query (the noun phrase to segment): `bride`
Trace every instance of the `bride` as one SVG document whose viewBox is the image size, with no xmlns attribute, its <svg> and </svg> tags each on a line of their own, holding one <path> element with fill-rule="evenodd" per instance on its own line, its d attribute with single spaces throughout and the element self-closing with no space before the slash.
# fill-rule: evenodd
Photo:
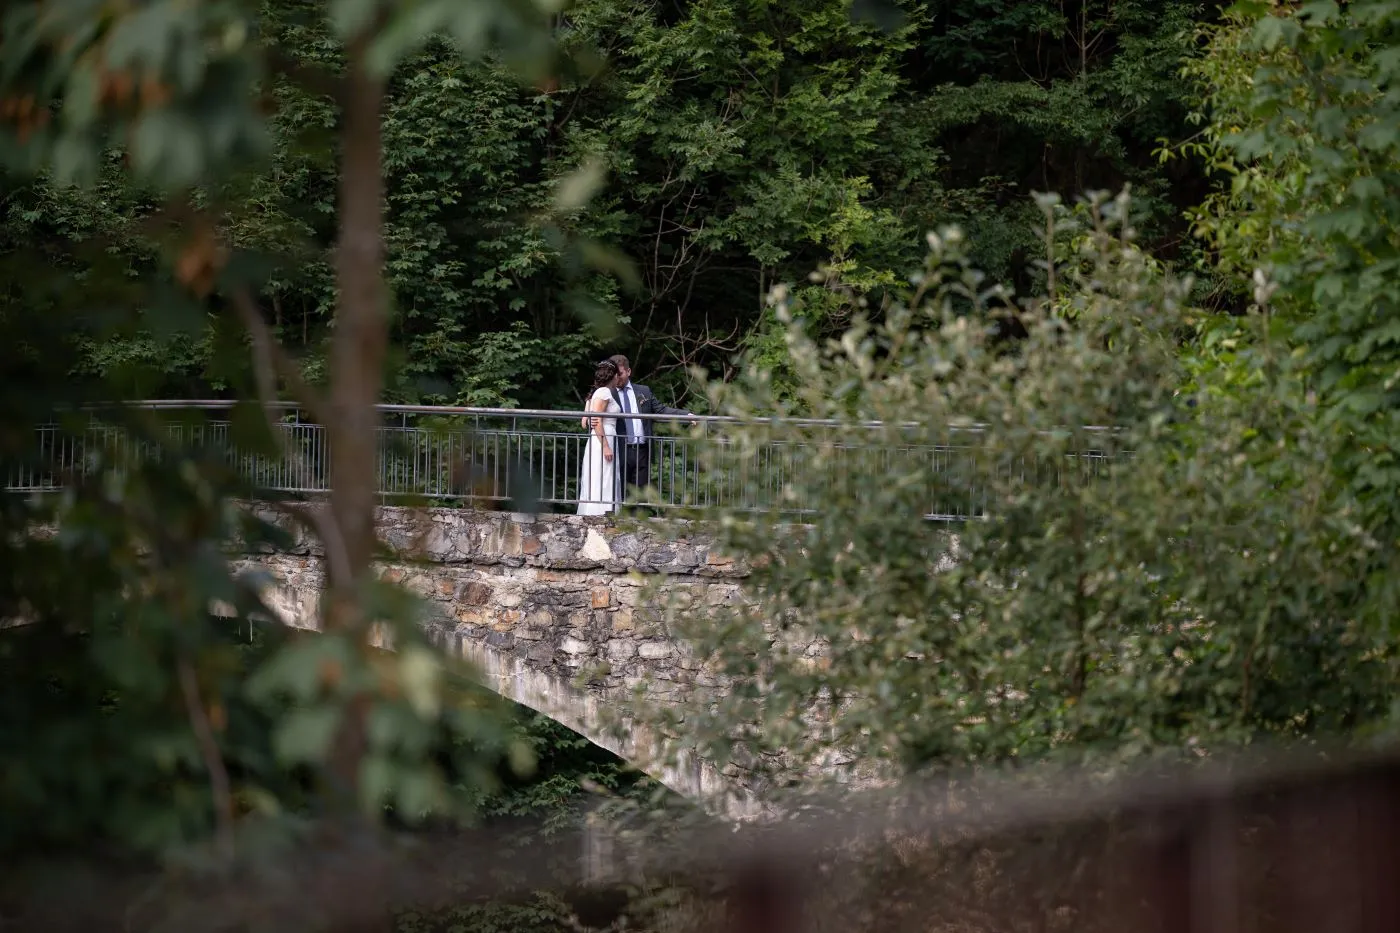
<svg viewBox="0 0 1400 933">
<path fill-rule="evenodd" d="M 584 455 L 580 481 L 578 515 L 600 515 L 617 509 L 618 492 L 615 455 L 616 451 L 617 418 L 595 417 L 584 419 L 590 433 Z M 587 411 L 611 414 L 621 414 L 621 408 L 614 394 L 618 386 L 620 373 L 618 368 L 612 361 L 604 360 L 595 369 L 593 390 L 587 406 Z"/>
</svg>

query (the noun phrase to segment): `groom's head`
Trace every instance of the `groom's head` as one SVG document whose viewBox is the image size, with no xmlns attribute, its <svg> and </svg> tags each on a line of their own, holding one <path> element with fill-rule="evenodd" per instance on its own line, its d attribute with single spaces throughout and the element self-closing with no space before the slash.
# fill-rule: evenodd
<svg viewBox="0 0 1400 933">
<path fill-rule="evenodd" d="M 620 373 L 623 385 L 630 383 L 631 370 L 629 360 L 623 355 L 617 354 L 608 358 L 618 367 Z"/>
</svg>

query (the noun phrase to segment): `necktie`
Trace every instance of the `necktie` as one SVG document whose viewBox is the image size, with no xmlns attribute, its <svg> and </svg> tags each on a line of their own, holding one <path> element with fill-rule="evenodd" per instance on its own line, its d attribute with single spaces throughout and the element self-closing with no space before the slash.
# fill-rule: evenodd
<svg viewBox="0 0 1400 933">
<path fill-rule="evenodd" d="M 641 432 L 639 422 L 635 419 L 627 419 L 628 443 L 638 443 Z M 631 399 L 632 389 L 630 385 L 623 388 L 620 394 L 623 409 L 625 414 L 633 414 Z"/>
</svg>

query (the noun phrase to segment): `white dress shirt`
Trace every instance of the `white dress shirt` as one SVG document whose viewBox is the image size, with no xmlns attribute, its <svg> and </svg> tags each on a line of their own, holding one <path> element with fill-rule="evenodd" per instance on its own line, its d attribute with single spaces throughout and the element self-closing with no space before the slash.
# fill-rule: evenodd
<svg viewBox="0 0 1400 933">
<path fill-rule="evenodd" d="M 643 443 L 645 439 L 642 423 L 639 419 L 628 418 L 623 415 L 628 444 L 635 445 Z M 623 408 L 625 414 L 637 414 L 639 409 L 632 384 L 630 382 L 619 390 L 624 401 Z"/>
</svg>

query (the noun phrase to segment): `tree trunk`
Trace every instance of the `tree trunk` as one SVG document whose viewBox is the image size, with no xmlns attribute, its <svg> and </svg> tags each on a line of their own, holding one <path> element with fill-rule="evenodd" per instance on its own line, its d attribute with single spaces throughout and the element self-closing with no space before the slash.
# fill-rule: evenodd
<svg viewBox="0 0 1400 933">
<path fill-rule="evenodd" d="M 376 542 L 375 524 L 378 415 L 388 337 L 387 296 L 383 270 L 382 209 L 383 199 L 381 117 L 385 85 L 365 67 L 372 27 L 347 45 L 347 68 L 342 99 L 342 135 L 337 262 L 338 303 L 330 356 L 331 366 L 326 428 L 330 451 L 330 534 L 338 540 L 325 542 L 336 558 L 329 561 L 324 630 L 352 639 L 364 650 L 369 650 L 370 620 L 363 611 L 363 586 L 372 576 Z M 350 700 L 332 751 L 328 770 L 334 796 L 345 820 L 339 827 L 350 836 L 367 827 L 359 813 L 359 771 L 367 750 L 366 721 L 373 697 L 363 692 Z M 378 882 L 367 878 L 359 894 L 364 900 L 353 927 L 354 933 L 378 933 L 392 929 L 392 920 Z"/>
<path fill-rule="evenodd" d="M 384 83 L 368 71 L 365 59 L 372 28 L 347 45 L 348 64 L 342 98 L 342 142 L 337 259 L 338 304 L 330 356 L 331 367 L 326 430 L 329 443 L 331 491 L 328 551 L 328 583 L 323 624 L 326 631 L 352 638 L 367 651 L 371 622 L 363 612 L 363 587 L 370 577 L 376 545 L 375 524 L 378 414 L 387 344 L 387 294 L 383 276 L 381 126 Z M 365 721 L 372 697 L 362 695 L 351 698 L 328 765 L 332 792 L 348 816 L 359 802 L 359 769 L 365 753 Z"/>
<path fill-rule="evenodd" d="M 364 62 L 367 39 L 362 37 L 347 48 L 349 63 L 343 102 L 343 149 L 340 188 L 340 234 L 337 252 L 338 309 L 331 352 L 330 423 L 326 426 L 330 443 L 331 513 L 343 545 L 343 566 L 331 570 L 327 627 L 363 629 L 367 621 L 359 617 L 356 589 L 370 570 L 375 548 L 374 510 L 376 503 L 377 425 L 387 341 L 387 295 L 383 276 L 381 130 L 383 83 L 368 72 Z"/>
</svg>

